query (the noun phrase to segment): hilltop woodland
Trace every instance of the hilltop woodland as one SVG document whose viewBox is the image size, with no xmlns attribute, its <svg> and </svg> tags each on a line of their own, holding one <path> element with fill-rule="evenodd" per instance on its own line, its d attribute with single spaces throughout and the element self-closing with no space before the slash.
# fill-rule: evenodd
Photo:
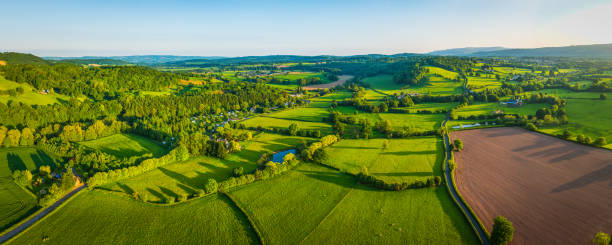
<svg viewBox="0 0 612 245">
<path fill-rule="evenodd" d="M 605 114 L 612 105 L 607 97 L 612 91 L 612 61 L 560 58 L 477 58 L 404 55 L 371 55 L 342 57 L 322 56 L 316 57 L 282 56 L 239 58 L 157 64 L 146 67 L 104 60 L 103 65 L 90 65 L 85 59 L 77 62 L 48 61 L 29 55 L 5 53 L 0 56 L 0 126 L 0 143 L 8 160 L 7 176 L 15 183 L 36 196 L 36 208 L 0 226 L 7 228 L 38 208 L 49 205 L 72 189 L 76 177 L 95 191 L 107 191 L 113 183 L 132 180 L 155 171 L 168 171 L 175 162 L 203 161 L 230 168 L 229 172 L 198 180 L 182 195 L 159 194 L 160 199 L 144 198 L 144 192 L 116 190 L 140 201 L 169 204 L 221 191 L 229 192 L 232 188 L 279 175 L 296 167 L 300 161 L 326 166 L 368 188 L 396 191 L 439 187 L 442 183 L 441 137 L 449 128 L 440 127 L 448 113 L 451 126 L 456 125 L 518 126 L 594 146 L 610 148 L 612 118 Z M 416 161 L 423 169 L 401 166 L 383 168 L 376 158 L 391 157 L 392 161 Z M 13 161 L 26 151 L 35 151 L 46 157 L 16 166 Z M 279 163 L 271 162 L 273 152 L 282 147 L 295 149 L 297 153 L 288 155 Z M 313 90 L 307 86 L 335 82 L 342 75 L 351 75 L 349 80 L 332 88 Z M 32 94 L 57 98 L 57 102 L 47 104 L 28 99 Z M 360 159 L 343 157 L 354 154 L 348 149 L 368 145 L 361 154 L 371 154 Z M 279 146 L 266 149 L 256 137 L 272 137 Z M 415 149 L 425 147 L 418 156 L 405 156 L 393 149 Z M 475 241 L 472 233 L 460 239 Z M 413 175 L 393 172 L 421 171 Z M 588 117 L 584 118 L 584 108 L 591 108 Z"/>
</svg>

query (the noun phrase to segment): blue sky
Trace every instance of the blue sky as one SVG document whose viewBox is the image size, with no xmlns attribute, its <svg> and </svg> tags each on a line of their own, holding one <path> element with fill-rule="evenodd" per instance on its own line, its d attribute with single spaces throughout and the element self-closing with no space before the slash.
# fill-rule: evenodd
<svg viewBox="0 0 612 245">
<path fill-rule="evenodd" d="M 499 46 L 521 48 L 601 43 L 612 43 L 612 16 L 612 2 L 608 0 L 591 0 L 575 1 L 563 0 L 473 1 L 469 0 L 423 1 L 361 1 L 357 0 L 347 1 L 105 1 L 0 1 L 2 30 L 0 41 L 0 51 L 28 52 L 43 56 L 165 54 L 217 56 L 236 56 L 282 54 L 315 55 L 323 54 L 342 55 L 377 53 L 428 52 L 433 50 L 472 46 Z"/>
</svg>

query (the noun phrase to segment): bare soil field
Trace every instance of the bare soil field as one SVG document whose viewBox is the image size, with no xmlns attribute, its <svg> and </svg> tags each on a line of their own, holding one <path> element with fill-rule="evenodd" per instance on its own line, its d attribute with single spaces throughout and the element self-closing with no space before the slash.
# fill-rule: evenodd
<svg viewBox="0 0 612 245">
<path fill-rule="evenodd" d="M 321 89 L 332 88 L 336 86 L 344 84 L 347 81 L 354 77 L 351 75 L 340 75 L 339 77 L 338 75 L 338 80 L 334 82 L 325 84 L 320 84 L 308 86 L 303 87 L 304 90 L 314 90 Z"/>
<path fill-rule="evenodd" d="M 595 233 L 602 231 L 609 233 L 612 229 L 612 151 L 581 145 L 519 128 L 493 128 L 455 132 L 450 136 L 454 139 L 459 138 L 464 142 L 464 151 L 455 154 L 457 166 L 455 181 L 460 192 L 490 232 L 492 228 L 493 218 L 499 215 L 505 216 L 514 224 L 515 230 L 513 244 L 590 244 Z"/>
</svg>

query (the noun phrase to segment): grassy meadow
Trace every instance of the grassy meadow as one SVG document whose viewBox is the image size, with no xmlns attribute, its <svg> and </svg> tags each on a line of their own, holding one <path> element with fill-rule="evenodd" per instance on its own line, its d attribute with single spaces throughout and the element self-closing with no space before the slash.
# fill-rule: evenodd
<svg viewBox="0 0 612 245">
<path fill-rule="evenodd" d="M 109 136 L 93 140 L 79 143 L 87 147 L 105 152 L 121 158 L 142 155 L 147 153 L 151 153 L 156 157 L 164 154 L 167 150 L 164 146 L 147 138 L 141 136 L 130 134 L 116 134 Z"/>
<path fill-rule="evenodd" d="M 424 180 L 433 176 L 440 176 L 443 150 L 439 138 L 435 137 L 412 137 L 405 139 L 388 139 L 389 144 L 387 149 L 383 149 L 383 142 L 387 139 L 377 139 L 361 140 L 345 139 L 329 147 L 327 150 L 330 156 L 325 163 L 352 174 L 356 174 L 361 171 L 362 165 L 368 169 L 370 174 L 377 176 L 389 182 L 412 182 L 418 180 Z"/>
<path fill-rule="evenodd" d="M 461 108 L 456 111 L 456 115 L 465 117 L 475 115 L 475 116 L 482 115 L 489 115 L 494 113 L 498 110 L 502 112 L 507 114 L 530 115 L 535 115 L 536 111 L 541 108 L 548 107 L 550 106 L 547 104 L 542 104 L 538 103 L 532 104 L 525 104 L 520 107 L 509 107 L 505 105 L 501 105 L 496 102 L 486 103 L 482 102 L 478 102 L 471 105 Z"/>
<path fill-rule="evenodd" d="M 310 140 L 302 137 L 287 137 L 274 134 L 260 133 L 254 137 L 252 141 L 242 143 L 243 149 L 239 152 L 231 154 L 225 159 L 204 156 L 192 158 L 186 161 L 169 164 L 133 177 L 103 186 L 102 189 L 120 192 L 130 195 L 135 192 L 148 201 L 153 202 L 163 202 L 169 198 L 177 198 L 181 195 L 191 195 L 196 193 L 197 189 L 203 189 L 206 182 L 209 178 L 213 178 L 220 182 L 232 176 L 232 172 L 234 168 L 242 167 L 245 172 L 250 172 L 255 170 L 257 160 L 265 153 L 269 153 L 291 148 Z"/>
<path fill-rule="evenodd" d="M 99 244 L 173 244 L 180 243 L 203 244 L 257 244 L 257 238 L 246 218 L 231 202 L 227 197 L 215 194 L 172 206 L 162 206 L 140 202 L 128 197 L 109 192 L 97 190 L 85 190 L 64 206 L 49 215 L 6 244 L 41 244 L 46 237 L 44 244 L 72 244 L 76 243 Z"/>
<path fill-rule="evenodd" d="M 7 80 L 2 76 L 0 74 L 0 90 L 6 90 L 13 89 L 18 87 L 22 87 L 24 89 L 24 93 L 16 96 L 4 95 L 0 95 L 0 102 L 5 103 L 5 104 L 9 101 L 20 102 L 25 104 L 36 105 L 43 105 L 59 103 L 62 101 L 68 101 L 71 97 L 64 95 L 55 93 L 45 94 L 41 94 L 38 90 L 34 89 L 31 85 L 23 83 L 19 83 Z"/>
<path fill-rule="evenodd" d="M 13 182 L 12 177 L 12 173 L 16 170 L 23 170 L 27 169 L 35 173 L 39 167 L 45 165 L 54 166 L 56 161 L 60 161 L 57 158 L 33 147 L 24 147 L 22 148 L 0 148 L 0 231 L 23 218 L 35 210 L 37 205 L 37 201 L 34 195 L 29 191 Z"/>
</svg>

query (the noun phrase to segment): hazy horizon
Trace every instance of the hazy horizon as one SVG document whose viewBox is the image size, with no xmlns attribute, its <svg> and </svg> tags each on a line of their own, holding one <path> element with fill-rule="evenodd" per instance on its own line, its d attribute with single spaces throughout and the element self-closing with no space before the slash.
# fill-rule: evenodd
<svg viewBox="0 0 612 245">
<path fill-rule="evenodd" d="M 606 15 L 612 11 L 612 3 L 603 0 L 575 1 L 465 1 L 447 0 L 432 2 L 371 1 L 310 1 L 305 3 L 278 1 L 251 2 L 247 1 L 201 2 L 182 1 L 170 3 L 155 1 L 116 1 L 85 3 L 73 1 L 8 2 L 3 5 L 4 12 L 0 19 L 6 26 L 3 37 L 0 41 L 0 50 L 31 53 L 40 56 L 76 57 L 83 56 L 175 55 L 182 56 L 218 56 L 231 57 L 261 55 L 340 55 L 415 53 L 425 53 L 437 50 L 468 47 L 484 47 L 529 48 L 612 43 L 612 32 L 605 31 L 612 25 L 612 19 Z"/>
</svg>

